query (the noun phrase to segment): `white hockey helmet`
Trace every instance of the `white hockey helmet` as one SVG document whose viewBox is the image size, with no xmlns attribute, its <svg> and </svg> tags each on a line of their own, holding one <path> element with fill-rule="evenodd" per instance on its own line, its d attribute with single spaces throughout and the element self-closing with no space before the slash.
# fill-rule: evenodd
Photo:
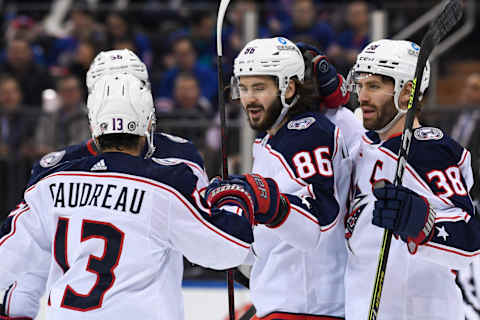
<svg viewBox="0 0 480 320">
<path fill-rule="evenodd" d="M 96 81 L 105 75 L 111 74 L 126 73 L 133 75 L 138 79 L 144 81 L 149 85 L 148 78 L 148 72 L 144 63 L 139 59 L 137 55 L 128 49 L 102 51 L 95 57 L 87 73 L 86 84 L 89 91 L 91 91 Z"/>
<path fill-rule="evenodd" d="M 90 125 L 93 139 L 103 135 L 118 133 L 124 133 L 147 137 L 148 151 L 147 156 L 151 156 L 154 150 L 153 139 L 153 135 L 155 124 L 155 115 L 152 95 L 149 87 L 142 81 L 130 74 L 117 74 L 113 75 L 105 75 L 96 81 L 88 97 L 87 105 Z"/>
<path fill-rule="evenodd" d="M 382 40 L 375 41 L 366 46 L 358 56 L 356 61 L 349 76 L 350 89 L 355 87 L 355 80 L 359 74 L 365 73 L 383 75 L 394 79 L 394 103 L 398 113 L 391 122 L 377 132 L 381 133 L 390 129 L 393 125 L 408 110 L 399 108 L 399 97 L 404 85 L 413 80 L 415 75 L 415 70 L 419 52 L 421 47 L 411 41 L 382 39 Z M 426 89 L 428 88 L 430 76 L 430 66 L 429 61 L 427 61 L 420 86 L 420 91 L 419 100 L 421 100 Z"/>
<path fill-rule="evenodd" d="M 298 101 L 299 96 L 298 93 L 290 103 L 286 102 L 285 94 L 290 80 L 296 77 L 302 84 L 304 80 L 305 64 L 301 52 L 295 44 L 286 38 L 280 37 L 275 38 L 261 39 L 253 40 L 246 44 L 234 61 L 234 77 L 232 80 L 232 99 L 239 99 L 238 83 L 241 76 L 262 76 L 267 75 L 275 77 L 277 79 L 280 92 L 280 97 L 283 108 L 279 116 L 272 127 L 276 127 L 283 119 L 290 108 Z"/>
</svg>

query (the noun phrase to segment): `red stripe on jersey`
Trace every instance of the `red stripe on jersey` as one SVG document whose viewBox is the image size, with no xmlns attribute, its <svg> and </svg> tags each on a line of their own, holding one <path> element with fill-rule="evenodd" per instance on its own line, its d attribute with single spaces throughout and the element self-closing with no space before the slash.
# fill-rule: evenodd
<svg viewBox="0 0 480 320">
<path fill-rule="evenodd" d="M 317 219 L 312 216 L 307 212 L 305 212 L 298 207 L 291 205 L 291 209 L 292 209 L 304 216 L 308 219 L 317 224 L 320 225 L 320 224 Z"/>
<path fill-rule="evenodd" d="M 452 253 L 462 256 L 467 257 L 472 257 L 476 256 L 480 254 L 480 250 L 472 253 L 466 253 L 458 251 L 456 251 L 452 249 L 443 248 L 439 246 L 431 244 L 430 242 L 423 245 L 436 249 L 449 252 Z"/>
<path fill-rule="evenodd" d="M 332 160 L 335 156 L 338 150 L 338 140 L 340 132 L 339 128 L 335 128 L 335 136 L 336 134 L 335 141 L 334 152 L 332 158 Z"/>
<path fill-rule="evenodd" d="M 18 282 L 14 282 L 12 287 L 9 291 L 8 296 L 9 294 L 8 299 L 7 308 L 6 312 L 8 316 L 10 313 L 11 300 L 13 293 L 14 289 L 15 290 L 17 283 Z"/>
<path fill-rule="evenodd" d="M 5 240 L 7 240 L 15 234 L 16 230 L 16 224 L 19 217 L 24 213 L 30 210 L 28 207 L 16 214 L 15 215 L 12 222 L 13 227 L 11 232 L 2 239 L 0 241 L 0 246 L 7 241 Z"/>
<path fill-rule="evenodd" d="M 462 158 L 460 162 L 459 161 L 458 166 L 462 166 L 462 165 L 466 159 L 469 152 L 465 149 L 464 149 Z"/>
<path fill-rule="evenodd" d="M 265 145 L 265 149 L 271 154 L 275 157 L 280 161 L 282 165 L 286 170 L 291 179 L 293 180 L 303 187 L 308 185 L 308 184 L 297 178 L 296 178 L 294 174 L 292 174 L 291 169 L 285 162 L 282 155 L 281 154 L 277 154 L 277 152 L 272 149 L 269 145 Z"/>
<path fill-rule="evenodd" d="M 217 227 L 212 226 L 205 221 L 201 216 L 199 217 L 195 210 L 191 208 L 187 201 L 182 199 L 183 196 L 174 189 L 171 189 L 151 181 L 131 176 L 122 176 L 114 174 L 102 174 L 70 173 L 65 173 L 61 172 L 59 173 L 55 173 L 41 179 L 39 182 L 45 179 L 57 176 L 77 176 L 84 177 L 107 178 L 114 178 L 139 182 L 147 184 L 161 189 L 169 192 L 175 196 L 179 200 L 183 203 L 185 207 L 189 210 L 196 219 L 206 227 L 220 236 L 229 241 L 241 247 L 248 249 L 251 247 L 233 240 L 213 228 Z M 25 190 L 25 194 L 26 193 L 34 189 L 38 183 Z"/>
<path fill-rule="evenodd" d="M 417 176 L 413 170 L 412 170 L 408 164 L 407 163 L 406 168 L 410 173 L 413 178 L 419 182 L 419 183 L 423 188 L 429 192 L 431 192 L 430 188 L 419 178 Z M 396 161 L 398 160 L 398 157 L 389 153 L 388 151 L 380 147 L 379 150 L 381 151 Z M 448 205 L 452 205 L 452 203 L 432 193 L 435 196 L 443 202 Z"/>
<path fill-rule="evenodd" d="M 343 319 L 341 320 L 345 319 L 340 317 L 324 316 L 312 315 L 300 314 L 296 314 L 280 312 L 273 312 L 264 317 L 257 317 L 256 315 L 251 319 L 254 320 L 338 320 Z"/>
<path fill-rule="evenodd" d="M 86 144 L 88 151 L 94 156 L 96 156 L 98 154 L 95 147 L 93 145 L 94 142 L 93 139 L 90 139 Z"/>
</svg>

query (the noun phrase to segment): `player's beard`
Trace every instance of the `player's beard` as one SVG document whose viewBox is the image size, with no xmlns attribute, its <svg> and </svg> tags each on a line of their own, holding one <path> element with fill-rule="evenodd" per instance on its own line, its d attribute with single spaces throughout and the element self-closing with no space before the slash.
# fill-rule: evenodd
<svg viewBox="0 0 480 320">
<path fill-rule="evenodd" d="M 368 130 L 379 130 L 383 128 L 397 115 L 397 111 L 393 103 L 393 101 L 389 101 L 382 106 L 377 106 L 369 104 L 365 104 L 360 106 L 361 107 L 375 108 L 375 116 L 367 119 L 363 118 L 363 123 L 364 127 Z"/>
<path fill-rule="evenodd" d="M 282 109 L 282 105 L 281 101 L 278 96 L 273 102 L 271 106 L 266 109 L 263 105 L 259 104 L 250 104 L 246 106 L 245 110 L 250 125 L 252 129 L 261 131 L 265 131 L 270 129 L 273 125 L 277 119 L 280 114 Z M 255 120 L 251 118 L 248 111 L 251 108 L 261 108 L 264 114 L 259 120 Z"/>
</svg>

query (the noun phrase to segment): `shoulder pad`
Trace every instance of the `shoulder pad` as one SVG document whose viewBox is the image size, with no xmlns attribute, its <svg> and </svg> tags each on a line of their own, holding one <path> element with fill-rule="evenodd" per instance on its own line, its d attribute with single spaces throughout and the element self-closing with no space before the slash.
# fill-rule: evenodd
<svg viewBox="0 0 480 320">
<path fill-rule="evenodd" d="M 58 164 L 64 157 L 66 153 L 66 149 L 61 151 L 51 152 L 45 155 L 40 159 L 39 163 L 41 167 L 46 168 L 52 167 Z"/>
<path fill-rule="evenodd" d="M 160 133 L 160 134 L 166 137 L 172 141 L 174 142 L 181 143 L 189 143 L 190 141 L 188 140 L 178 136 L 172 135 L 165 133 Z"/>
<path fill-rule="evenodd" d="M 429 140 L 441 140 L 444 136 L 443 132 L 439 129 L 434 127 L 422 127 L 414 130 L 414 135 L 415 139 L 422 141 Z"/>
<path fill-rule="evenodd" d="M 302 130 L 306 129 L 312 125 L 316 120 L 314 117 L 307 117 L 299 119 L 290 121 L 287 125 L 287 128 L 290 130 Z"/>
</svg>

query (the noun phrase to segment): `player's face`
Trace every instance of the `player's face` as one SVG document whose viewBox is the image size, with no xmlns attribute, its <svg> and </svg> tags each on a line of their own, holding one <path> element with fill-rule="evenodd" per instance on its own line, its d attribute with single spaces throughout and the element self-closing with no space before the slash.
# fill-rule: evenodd
<svg viewBox="0 0 480 320">
<path fill-rule="evenodd" d="M 355 82 L 356 89 L 360 106 L 362 110 L 364 127 L 369 130 L 378 130 L 384 128 L 394 117 L 397 113 L 393 100 L 394 92 L 394 86 L 393 81 L 384 81 L 380 75 L 365 74 L 358 77 Z"/>
<path fill-rule="evenodd" d="M 247 115 L 250 126 L 254 129 L 264 131 L 270 129 L 281 112 L 282 107 L 279 96 L 279 91 L 275 80 L 269 76 L 241 76 L 239 82 L 239 90 L 241 103 Z"/>
</svg>

